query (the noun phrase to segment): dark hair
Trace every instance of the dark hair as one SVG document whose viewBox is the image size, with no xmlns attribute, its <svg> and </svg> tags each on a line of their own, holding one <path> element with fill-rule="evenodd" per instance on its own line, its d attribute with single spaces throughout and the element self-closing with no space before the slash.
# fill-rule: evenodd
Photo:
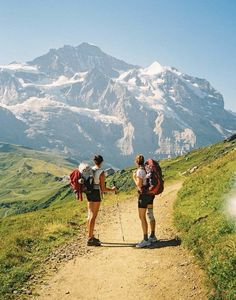
<svg viewBox="0 0 236 300">
<path fill-rule="evenodd" d="M 103 157 L 100 155 L 95 155 L 93 159 L 93 160 L 96 165 L 100 165 L 103 161 Z"/>
<path fill-rule="evenodd" d="M 139 166 L 144 165 L 144 156 L 142 154 L 138 154 L 137 156 L 136 154 L 135 161 Z"/>
</svg>

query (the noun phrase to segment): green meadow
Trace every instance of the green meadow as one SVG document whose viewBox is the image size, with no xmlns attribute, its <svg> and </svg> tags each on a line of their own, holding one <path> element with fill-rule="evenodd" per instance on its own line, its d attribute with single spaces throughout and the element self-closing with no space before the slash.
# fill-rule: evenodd
<svg viewBox="0 0 236 300">
<path fill-rule="evenodd" d="M 210 299 L 235 299 L 236 293 L 236 234 L 235 230 L 236 220 L 230 217 L 227 212 L 226 203 L 227 198 L 236 180 L 236 153 L 235 148 L 232 151 L 223 149 L 223 151 L 219 149 L 218 156 L 213 156 L 214 160 L 210 159 L 210 163 L 203 163 L 200 169 L 186 179 L 181 190 L 179 191 L 177 200 L 175 204 L 175 223 L 180 232 L 185 245 L 192 251 L 200 264 L 207 274 L 209 289 L 211 290 Z"/>
</svg>

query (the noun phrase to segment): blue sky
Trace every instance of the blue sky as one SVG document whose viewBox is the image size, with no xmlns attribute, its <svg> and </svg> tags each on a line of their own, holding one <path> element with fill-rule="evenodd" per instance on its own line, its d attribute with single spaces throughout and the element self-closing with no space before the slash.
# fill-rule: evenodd
<svg viewBox="0 0 236 300">
<path fill-rule="evenodd" d="M 236 1 L 232 0 L 88 0 L 81 1 L 77 0 L 10 0 L 6 1 L 0 0 L 0 64 L 6 64 L 15 61 L 28 61 L 47 52 L 51 48 L 59 48 L 66 44 L 76 46 L 83 42 L 87 42 L 97 45 L 105 52 L 130 63 L 146 66 L 156 60 L 164 65 L 173 66 L 190 75 L 205 78 L 218 90 L 223 94 L 226 108 L 236 111 Z"/>
</svg>

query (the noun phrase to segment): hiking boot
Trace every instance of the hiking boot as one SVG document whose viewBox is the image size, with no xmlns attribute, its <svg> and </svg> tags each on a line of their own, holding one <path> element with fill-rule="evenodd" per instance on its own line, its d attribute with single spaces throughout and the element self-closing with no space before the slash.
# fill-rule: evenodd
<svg viewBox="0 0 236 300">
<path fill-rule="evenodd" d="M 136 247 L 137 248 L 142 248 L 147 247 L 151 245 L 151 242 L 148 240 L 143 240 L 137 244 Z"/>
<path fill-rule="evenodd" d="M 96 239 L 93 235 L 93 240 L 101 244 L 101 242 L 97 237 Z"/>
<path fill-rule="evenodd" d="M 87 242 L 87 246 L 101 246 L 101 241 L 100 240 L 95 238 L 96 237 L 94 237 L 90 238 Z"/>
<path fill-rule="evenodd" d="M 157 241 L 157 237 L 155 236 L 151 237 L 151 235 L 148 240 L 150 243 L 156 243 Z"/>
</svg>

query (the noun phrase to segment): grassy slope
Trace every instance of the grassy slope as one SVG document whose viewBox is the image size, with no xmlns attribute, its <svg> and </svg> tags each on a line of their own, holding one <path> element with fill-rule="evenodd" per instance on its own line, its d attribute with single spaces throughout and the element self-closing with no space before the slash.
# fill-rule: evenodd
<svg viewBox="0 0 236 300">
<path fill-rule="evenodd" d="M 235 220 L 230 219 L 225 212 L 225 200 L 233 185 L 235 179 L 236 165 L 236 156 L 235 145 L 231 143 L 225 144 L 220 143 L 214 147 L 209 147 L 208 158 L 204 156 L 199 169 L 188 177 L 178 195 L 178 198 L 175 204 L 175 223 L 178 228 L 185 243 L 193 252 L 201 265 L 206 271 L 211 292 L 210 298 L 215 299 L 235 299 L 236 291 L 236 243 Z"/>
<path fill-rule="evenodd" d="M 83 215 L 85 212 L 85 203 L 79 215 L 76 209 L 77 205 L 76 201 L 72 201 L 71 193 L 65 183 L 59 180 L 60 176 L 67 174 L 72 167 L 68 162 L 59 157 L 21 147 L 0 143 L 0 150 L 0 234 L 1 238 L 0 251 L 0 298 L 11 298 L 10 294 L 6 294 L 20 287 L 25 280 L 29 277 L 32 271 L 38 264 L 43 257 L 47 256 L 51 249 L 73 235 L 74 231 L 74 227 L 83 221 Z M 69 224 L 75 224 L 71 227 Z"/>
<path fill-rule="evenodd" d="M 34 210 L 48 206 L 48 199 L 52 198 L 60 189 L 63 191 L 64 183 L 60 181 L 60 176 L 66 175 L 72 166 L 64 160 L 63 162 L 62 158 L 24 148 L 6 144 L 0 144 L 0 184 L 1 188 L 0 193 L 0 217 L 22 213 Z"/>
</svg>

